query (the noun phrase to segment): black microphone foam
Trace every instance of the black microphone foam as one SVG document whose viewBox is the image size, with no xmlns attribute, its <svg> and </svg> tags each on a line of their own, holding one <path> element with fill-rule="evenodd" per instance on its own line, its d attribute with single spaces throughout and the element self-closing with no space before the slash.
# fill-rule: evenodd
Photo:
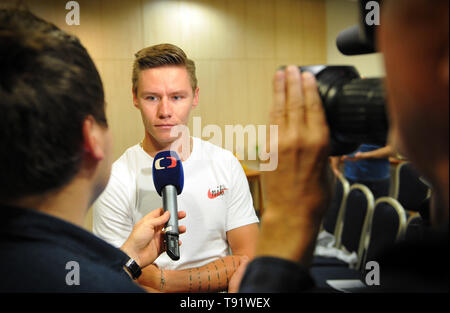
<svg viewBox="0 0 450 313">
<path fill-rule="evenodd" d="M 342 54 L 350 56 L 354 55 L 358 55 L 372 53 L 376 52 L 374 46 L 374 44 L 366 40 L 365 39 L 363 33 L 362 33 L 359 25 L 355 25 L 344 30 L 340 32 L 336 40 L 336 44 L 338 49 Z"/>
</svg>

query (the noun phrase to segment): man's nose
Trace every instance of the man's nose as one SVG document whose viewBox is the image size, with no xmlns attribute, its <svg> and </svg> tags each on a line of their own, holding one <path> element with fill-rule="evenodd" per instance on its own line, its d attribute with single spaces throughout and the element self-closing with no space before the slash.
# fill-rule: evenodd
<svg viewBox="0 0 450 313">
<path fill-rule="evenodd" d="M 158 117 L 162 119 L 169 118 L 172 116 L 172 109 L 171 105 L 168 100 L 167 97 L 163 97 L 158 109 Z"/>
</svg>

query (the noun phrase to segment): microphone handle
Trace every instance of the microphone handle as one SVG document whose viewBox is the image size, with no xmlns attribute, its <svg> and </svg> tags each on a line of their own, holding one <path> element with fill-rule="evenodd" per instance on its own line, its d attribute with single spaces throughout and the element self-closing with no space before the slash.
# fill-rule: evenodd
<svg viewBox="0 0 450 313">
<path fill-rule="evenodd" d="M 170 212 L 170 220 L 166 223 L 165 236 L 167 249 L 166 250 L 167 253 L 172 260 L 179 260 L 180 256 L 179 247 L 179 240 L 178 219 L 177 196 L 177 190 L 175 186 L 171 185 L 168 185 L 162 188 L 163 209 Z"/>
</svg>

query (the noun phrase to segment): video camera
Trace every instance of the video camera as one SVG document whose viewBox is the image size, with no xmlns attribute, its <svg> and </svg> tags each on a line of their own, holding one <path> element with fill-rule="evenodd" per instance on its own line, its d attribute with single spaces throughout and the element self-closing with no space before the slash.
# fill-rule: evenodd
<svg viewBox="0 0 450 313">
<path fill-rule="evenodd" d="M 327 121 L 330 129 L 331 148 L 330 155 L 344 155 L 355 151 L 362 143 L 374 144 L 382 146 L 386 145 L 388 130 L 389 126 L 386 111 L 386 100 L 382 78 L 362 78 L 356 69 L 352 66 L 341 66 L 316 65 L 312 66 L 299 66 L 300 70 L 310 72 L 315 75 L 320 96 L 325 109 Z M 379 5 L 381 1 L 360 0 L 360 24 L 349 28 L 340 33 L 336 41 L 338 49 L 345 55 L 355 55 L 375 52 L 375 29 L 377 25 L 368 25 L 366 21 L 367 7 L 375 3 Z"/>
</svg>

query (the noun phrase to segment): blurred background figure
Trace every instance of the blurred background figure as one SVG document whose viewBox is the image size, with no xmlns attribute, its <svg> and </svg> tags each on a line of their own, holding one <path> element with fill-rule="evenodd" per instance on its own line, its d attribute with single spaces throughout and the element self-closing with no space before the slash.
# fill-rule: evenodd
<svg viewBox="0 0 450 313">
<path fill-rule="evenodd" d="M 375 198 L 381 197 L 389 195 L 390 183 L 390 166 L 389 157 L 394 156 L 394 152 L 390 145 L 387 145 L 383 147 L 369 144 L 362 144 L 355 153 L 340 157 L 338 156 L 330 157 L 331 166 L 334 174 L 337 176 L 342 175 L 346 178 L 351 185 L 355 183 L 363 184 L 371 190 Z M 342 174 L 339 163 L 344 162 L 344 173 Z"/>
</svg>

